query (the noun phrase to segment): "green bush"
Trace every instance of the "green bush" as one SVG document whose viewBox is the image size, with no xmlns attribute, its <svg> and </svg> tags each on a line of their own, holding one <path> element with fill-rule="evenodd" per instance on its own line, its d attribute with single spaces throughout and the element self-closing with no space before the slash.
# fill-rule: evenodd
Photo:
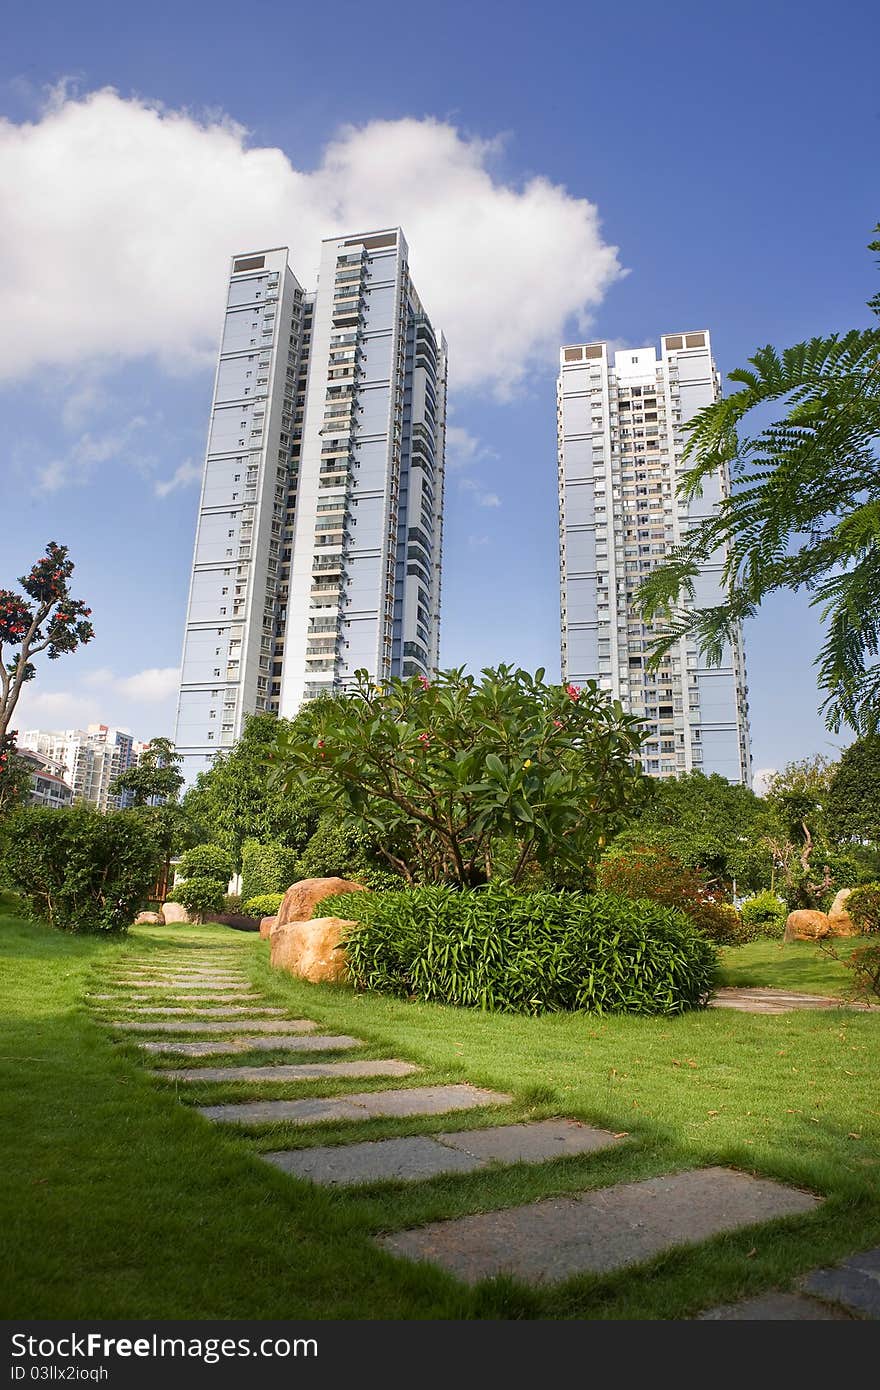
<svg viewBox="0 0 880 1390">
<path fill-rule="evenodd" d="M 375 833 L 349 820 L 341 820 L 337 812 L 323 814 L 298 861 L 296 878 L 323 877 L 339 877 L 358 882 L 374 890 L 388 889 L 399 890 L 404 882 L 377 853 Z"/>
<path fill-rule="evenodd" d="M 855 926 L 861 931 L 872 932 L 880 930 L 880 883 L 875 882 L 862 885 L 853 890 L 845 905 Z"/>
<path fill-rule="evenodd" d="M 231 856 L 218 845 L 208 843 L 195 846 L 185 851 L 176 867 L 182 879 L 206 878 L 219 882 L 224 890 L 232 875 L 233 869 Z"/>
<path fill-rule="evenodd" d="M 735 907 L 731 904 L 706 897 L 682 909 L 694 924 L 718 945 L 731 946 L 742 945 L 757 939 L 761 934 L 755 926 L 744 922 Z"/>
<path fill-rule="evenodd" d="M 869 1001 L 880 1000 L 880 944 L 869 944 L 853 951 L 847 964 L 853 973 L 853 993 L 855 997 Z"/>
<path fill-rule="evenodd" d="M 175 885 L 169 900 L 179 903 L 186 908 L 189 915 L 196 922 L 203 921 L 206 913 L 222 911 L 224 899 L 223 885 L 215 879 L 201 876 L 190 878 Z"/>
<path fill-rule="evenodd" d="M 713 986 L 717 965 L 716 950 L 680 911 L 647 901 L 636 902 L 604 893 L 589 895 L 543 891 L 523 894 L 493 885 L 484 890 L 458 891 L 445 887 L 428 887 L 409 891 L 343 895 L 323 901 L 315 911 L 359 921 L 345 942 L 350 969 L 357 987 L 432 1002 L 530 1014 L 564 1010 L 586 1010 L 598 1013 L 675 1014 L 704 1003 Z"/>
<path fill-rule="evenodd" d="M 298 872 L 296 852 L 278 843 L 261 843 L 253 838 L 244 842 L 242 849 L 242 897 L 245 902 L 254 897 L 266 894 L 282 893 L 303 874 Z"/>
<path fill-rule="evenodd" d="M 773 893 L 765 889 L 744 901 L 740 907 L 740 915 L 744 925 L 754 929 L 757 934 L 763 936 L 781 936 L 784 930 L 788 909 L 785 903 Z"/>
<path fill-rule="evenodd" d="M 30 915 L 47 920 L 53 927 L 77 933 L 124 933 L 145 901 L 156 877 L 159 854 L 158 844 L 145 821 L 124 811 L 103 813 L 83 803 L 67 808 L 21 807 L 4 824 L 3 870 L 6 881 L 24 897 Z"/>
<path fill-rule="evenodd" d="M 242 896 L 239 894 L 225 894 L 223 901 L 223 912 L 229 914 L 240 914 L 242 911 Z"/>
<path fill-rule="evenodd" d="M 255 896 L 245 900 L 241 908 L 243 914 L 254 917 L 275 916 L 279 910 L 284 894 L 280 893 L 268 893 Z"/>
</svg>

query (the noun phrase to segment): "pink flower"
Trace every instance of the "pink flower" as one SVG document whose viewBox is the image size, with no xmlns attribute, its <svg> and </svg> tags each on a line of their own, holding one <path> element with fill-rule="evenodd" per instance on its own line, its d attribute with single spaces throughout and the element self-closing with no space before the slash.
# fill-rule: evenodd
<svg viewBox="0 0 880 1390">
<path fill-rule="evenodd" d="M 572 684 L 566 685 L 566 690 L 571 699 L 576 702 L 579 698 L 581 693 L 580 688 Z"/>
<path fill-rule="evenodd" d="M 431 682 L 423 675 L 419 675 L 418 680 L 423 689 L 426 690 L 430 689 Z"/>
<path fill-rule="evenodd" d="M 554 727 L 558 729 L 563 727 L 562 721 L 558 719 L 554 719 L 553 722 Z"/>
<path fill-rule="evenodd" d="M 426 732 L 424 732 L 418 736 L 418 741 L 426 747 L 430 744 L 430 735 Z"/>
</svg>

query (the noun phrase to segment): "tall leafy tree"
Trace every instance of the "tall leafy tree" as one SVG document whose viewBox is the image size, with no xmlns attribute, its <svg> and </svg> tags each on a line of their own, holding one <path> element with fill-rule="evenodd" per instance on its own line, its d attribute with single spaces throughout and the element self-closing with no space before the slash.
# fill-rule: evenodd
<svg viewBox="0 0 880 1390">
<path fill-rule="evenodd" d="M 272 755 L 279 787 L 304 787 L 320 802 L 330 802 L 346 817 L 354 817 L 372 834 L 391 866 L 410 882 L 447 882 L 469 887 L 494 877 L 499 843 L 516 846 L 508 871 L 512 884 L 521 882 L 533 861 L 544 867 L 556 859 L 588 873 L 606 836 L 618 827 L 624 809 L 642 793 L 643 777 L 633 763 L 643 738 L 640 724 L 590 682 L 583 687 L 546 684 L 543 669 L 534 675 L 504 665 L 483 671 L 479 680 L 458 669 L 439 673 L 432 682 L 423 677 L 373 683 L 366 671 L 357 671 L 355 688 L 343 698 L 314 702 L 296 725 L 279 729 Z"/>
<path fill-rule="evenodd" d="M 33 658 L 44 651 L 51 661 L 73 652 L 93 639 L 94 631 L 90 618 L 91 610 L 80 600 L 71 598 L 69 582 L 75 566 L 68 556 L 68 548 L 53 541 L 47 545 L 45 553 L 19 581 L 23 595 L 9 589 L 0 589 L 0 745 L 10 730 L 11 721 L 24 685 L 34 679 L 36 672 Z"/>
<path fill-rule="evenodd" d="M 182 760 L 171 741 L 163 737 L 158 737 L 151 740 L 144 750 L 138 763 L 117 776 L 110 788 L 111 794 L 132 793 L 132 806 L 138 807 L 176 801 L 185 779 L 178 769 Z"/>
<path fill-rule="evenodd" d="M 828 789 L 826 812 L 829 833 L 839 842 L 853 841 L 878 847 L 880 843 L 880 737 L 875 736 L 858 741 L 845 750 Z"/>
<path fill-rule="evenodd" d="M 231 750 L 217 758 L 211 768 L 200 774 L 183 799 L 183 808 L 191 819 L 203 826 L 207 836 L 230 852 L 236 872 L 240 871 L 244 840 L 254 839 L 263 843 L 278 842 L 293 850 L 302 850 L 315 828 L 321 808 L 301 786 L 286 791 L 269 779 L 268 757 L 274 748 L 278 731 L 298 724 L 308 717 L 308 707 L 294 722 L 279 720 L 272 714 L 254 714 L 247 720 L 241 738 Z"/>
<path fill-rule="evenodd" d="M 651 658 L 655 665 L 678 638 L 691 634 L 708 661 L 718 664 L 736 623 L 753 616 L 769 593 L 806 590 L 825 627 L 825 641 L 816 659 L 827 725 L 836 731 L 845 723 L 859 733 L 873 733 L 880 727 L 880 534 L 880 326 L 811 338 L 779 352 L 769 344 L 757 351 L 747 367 L 729 374 L 740 389 L 705 408 L 692 420 L 685 455 L 691 465 L 679 487 L 685 500 L 699 496 L 705 479 L 725 464 L 730 470 L 732 491 L 642 583 L 638 597 L 645 618 L 664 624 Z M 721 556 L 724 600 L 709 608 L 695 608 L 695 579 L 704 565 Z M 880 316 L 879 294 L 868 304 Z M 757 432 L 747 432 L 756 414 Z"/>
</svg>

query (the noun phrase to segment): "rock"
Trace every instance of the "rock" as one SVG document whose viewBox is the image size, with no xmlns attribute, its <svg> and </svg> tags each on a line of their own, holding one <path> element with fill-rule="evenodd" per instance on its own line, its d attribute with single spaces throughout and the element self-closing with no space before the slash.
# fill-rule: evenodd
<svg viewBox="0 0 880 1390">
<path fill-rule="evenodd" d="M 163 904 L 162 911 L 163 918 L 165 923 L 181 923 L 188 924 L 190 921 L 187 911 L 183 905 L 175 902 L 168 901 Z"/>
<path fill-rule="evenodd" d="M 363 885 L 336 877 L 307 879 L 299 881 L 287 889 L 277 915 L 277 924 L 282 927 L 288 923 L 306 921 L 311 918 L 315 906 L 326 897 L 358 891 L 369 891 Z"/>
<path fill-rule="evenodd" d="M 823 938 L 829 934 L 828 918 L 824 912 L 809 910 L 797 910 L 790 913 L 787 918 L 783 940 L 787 942 L 798 940 L 816 940 Z"/>
<path fill-rule="evenodd" d="M 839 891 L 829 909 L 828 914 L 830 916 L 846 911 L 846 904 L 853 890 L 845 888 Z"/>
<path fill-rule="evenodd" d="M 314 983 L 343 981 L 348 975 L 344 950 L 336 950 L 344 933 L 358 924 L 335 916 L 275 925 L 270 937 L 271 965 Z"/>
<path fill-rule="evenodd" d="M 268 939 L 273 929 L 277 922 L 276 916 L 265 916 L 260 920 L 259 933 L 261 938 Z"/>
<path fill-rule="evenodd" d="M 145 911 L 138 914 L 135 920 L 135 925 L 144 924 L 162 924 L 164 919 L 159 912 Z"/>
<path fill-rule="evenodd" d="M 853 921 L 848 911 L 844 909 L 835 912 L 832 908 L 828 915 L 828 937 L 848 937 L 859 935 L 859 930 Z"/>
</svg>

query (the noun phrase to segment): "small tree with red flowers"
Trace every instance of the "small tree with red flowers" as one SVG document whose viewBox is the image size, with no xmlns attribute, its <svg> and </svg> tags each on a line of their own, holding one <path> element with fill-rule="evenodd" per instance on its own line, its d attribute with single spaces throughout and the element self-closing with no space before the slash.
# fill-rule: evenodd
<svg viewBox="0 0 880 1390">
<path fill-rule="evenodd" d="M 51 661 L 74 650 L 93 639 L 94 631 L 90 619 L 91 610 L 81 601 L 70 597 L 69 580 L 74 568 L 66 547 L 50 541 L 44 555 L 19 582 L 26 597 L 8 589 L 0 589 L 0 750 L 8 754 L 12 738 L 10 723 L 24 684 L 33 679 L 36 673 L 32 658 L 45 651 Z"/>
</svg>

